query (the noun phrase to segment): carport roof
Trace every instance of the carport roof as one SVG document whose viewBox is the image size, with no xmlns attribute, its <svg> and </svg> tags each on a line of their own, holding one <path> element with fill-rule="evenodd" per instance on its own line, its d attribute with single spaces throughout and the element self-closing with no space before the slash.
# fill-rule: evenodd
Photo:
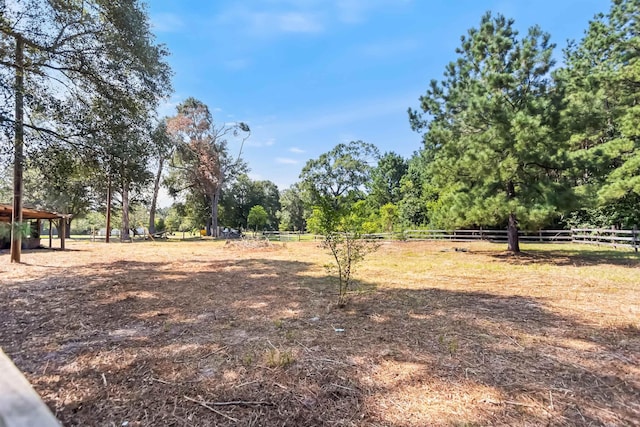
<svg viewBox="0 0 640 427">
<path fill-rule="evenodd" d="M 57 219 L 64 218 L 66 215 L 46 211 L 23 207 L 22 211 L 22 215 L 24 220 L 35 219 Z M 11 222 L 12 215 L 13 209 L 12 205 L 4 204 L 0 204 L 0 222 Z"/>
</svg>

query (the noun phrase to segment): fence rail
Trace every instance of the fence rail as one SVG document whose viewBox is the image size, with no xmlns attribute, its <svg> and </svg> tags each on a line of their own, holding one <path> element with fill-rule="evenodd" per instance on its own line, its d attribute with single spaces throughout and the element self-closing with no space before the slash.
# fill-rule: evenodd
<svg viewBox="0 0 640 427">
<path fill-rule="evenodd" d="M 599 229 L 557 229 L 532 231 L 524 230 L 519 231 L 519 238 L 521 242 L 536 243 L 575 243 L 627 248 L 633 249 L 637 252 L 640 247 L 640 231 L 635 228 L 631 230 Z M 456 242 L 487 241 L 500 243 L 507 242 L 507 231 L 491 229 L 464 229 L 454 230 L 432 229 L 430 230 L 406 230 L 402 232 L 365 234 L 363 238 L 381 240 L 440 240 Z M 316 240 L 319 236 L 295 232 L 268 232 L 264 234 L 271 240 L 289 241 Z"/>
<path fill-rule="evenodd" d="M 573 229 L 573 243 L 590 244 L 605 246 L 620 247 L 627 247 L 632 248 L 637 252 L 640 247 L 640 231 L 635 227 L 633 230 L 598 229 Z"/>
<path fill-rule="evenodd" d="M 415 240 L 439 240 L 462 241 L 470 241 L 483 240 L 495 242 L 507 242 L 507 231 L 489 229 L 467 230 L 463 229 L 461 230 L 409 230 L 404 232 L 406 239 Z M 519 231 L 519 237 L 521 241 L 528 242 L 573 242 L 572 230 L 544 230 L 528 231 Z"/>
</svg>

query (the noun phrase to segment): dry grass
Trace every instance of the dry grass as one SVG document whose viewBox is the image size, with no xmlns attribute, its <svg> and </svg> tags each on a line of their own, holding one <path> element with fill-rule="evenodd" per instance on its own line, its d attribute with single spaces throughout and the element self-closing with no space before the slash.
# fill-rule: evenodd
<svg viewBox="0 0 640 427">
<path fill-rule="evenodd" d="M 524 246 L 525 254 L 513 257 L 492 244 L 401 243 L 385 244 L 357 270 L 358 286 L 345 309 L 335 308 L 336 284 L 323 267 L 329 258 L 314 242 L 261 247 L 205 241 L 201 242 L 152 242 L 129 244 L 70 243 L 70 252 L 35 251 L 23 254 L 24 265 L 9 265 L 9 254 L 0 254 L 0 345 L 26 375 L 64 425 L 144 426 L 273 425 L 379 426 L 564 425 L 640 425 L 640 259 L 636 253 L 570 246 Z M 452 250 L 463 245 L 467 252 Z"/>
</svg>

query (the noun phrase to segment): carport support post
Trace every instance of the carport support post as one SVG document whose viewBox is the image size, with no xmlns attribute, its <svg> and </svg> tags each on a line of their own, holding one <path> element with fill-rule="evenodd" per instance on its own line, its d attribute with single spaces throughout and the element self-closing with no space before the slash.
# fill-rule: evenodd
<svg viewBox="0 0 640 427">
<path fill-rule="evenodd" d="M 52 219 L 49 219 L 49 247 L 51 250 L 52 246 L 52 240 L 53 232 L 52 228 L 53 222 L 52 224 Z"/>
</svg>

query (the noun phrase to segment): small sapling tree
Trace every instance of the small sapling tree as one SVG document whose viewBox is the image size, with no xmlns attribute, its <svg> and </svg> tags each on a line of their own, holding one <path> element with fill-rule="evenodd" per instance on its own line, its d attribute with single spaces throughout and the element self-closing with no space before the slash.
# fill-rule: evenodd
<svg viewBox="0 0 640 427">
<path fill-rule="evenodd" d="M 378 244 L 363 238 L 362 229 L 367 216 L 362 212 L 364 205 L 356 201 L 363 196 L 362 189 L 369 178 L 370 164 L 378 158 L 376 146 L 359 141 L 347 144 L 339 144 L 334 149 L 307 163 L 300 174 L 303 184 L 312 196 L 314 207 L 313 213 L 307 224 L 310 231 L 323 235 L 323 245 L 331 253 L 334 263 L 327 266 L 329 271 L 336 274 L 338 281 L 338 307 L 346 304 L 348 292 L 352 285 L 352 277 L 355 265 L 363 260 L 367 254 L 377 249 Z"/>
<path fill-rule="evenodd" d="M 366 238 L 363 234 L 363 227 L 366 217 L 360 216 L 357 208 L 348 213 L 343 211 L 338 213 L 327 206 L 328 209 L 321 207 L 315 209 L 310 220 L 312 227 L 323 236 L 322 246 L 329 251 L 334 261 L 325 266 L 330 274 L 335 274 L 338 280 L 338 306 L 342 307 L 346 305 L 348 293 L 352 286 L 354 269 L 368 254 L 378 249 L 379 244 L 375 241 Z"/>
</svg>

